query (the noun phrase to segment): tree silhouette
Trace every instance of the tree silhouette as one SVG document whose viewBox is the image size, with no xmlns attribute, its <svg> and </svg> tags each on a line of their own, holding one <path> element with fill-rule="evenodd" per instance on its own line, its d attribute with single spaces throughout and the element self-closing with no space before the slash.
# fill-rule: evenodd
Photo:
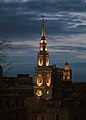
<svg viewBox="0 0 86 120">
<path fill-rule="evenodd" d="M 0 63 L 2 66 L 4 70 L 4 73 L 6 73 L 12 68 L 10 66 L 11 62 L 7 63 L 5 60 L 5 59 L 7 55 L 7 48 L 9 48 L 9 46 L 10 40 L 9 42 L 6 36 L 3 36 L 5 37 L 0 36 L 1 37 L 0 40 Z"/>
<path fill-rule="evenodd" d="M 2 37 L 1 39 L 0 37 L 0 63 L 1 65 L 4 61 L 3 62 L 5 55 L 6 57 L 6 51 L 5 50 L 8 45 L 8 42 L 6 37 Z"/>
</svg>

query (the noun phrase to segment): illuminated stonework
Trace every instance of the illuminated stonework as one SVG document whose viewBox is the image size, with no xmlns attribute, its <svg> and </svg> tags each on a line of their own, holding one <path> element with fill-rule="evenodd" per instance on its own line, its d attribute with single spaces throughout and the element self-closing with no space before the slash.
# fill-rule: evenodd
<svg viewBox="0 0 86 120">
<path fill-rule="evenodd" d="M 49 95 L 49 93 L 51 92 L 47 91 L 47 95 Z"/>
<path fill-rule="evenodd" d="M 45 51 L 47 51 L 47 47 L 46 46 Z"/>
<path fill-rule="evenodd" d="M 40 40 L 40 43 L 44 43 L 42 42 L 47 43 L 47 41 L 45 40 Z"/>
<path fill-rule="evenodd" d="M 39 57 L 38 58 L 38 65 L 41 66 L 43 65 L 43 57 L 41 56 Z"/>
<path fill-rule="evenodd" d="M 70 76 L 68 76 L 67 79 L 70 79 Z"/>
<path fill-rule="evenodd" d="M 47 86 L 50 86 L 51 82 L 51 78 L 50 74 L 47 74 L 46 81 Z"/>
<path fill-rule="evenodd" d="M 69 64 L 67 63 L 65 63 L 64 69 L 67 70 L 69 70 Z"/>
<path fill-rule="evenodd" d="M 40 45 L 40 51 L 43 51 L 43 47 L 44 46 Z"/>
<path fill-rule="evenodd" d="M 47 51 L 47 43 L 45 39 L 44 40 L 40 40 L 40 51 Z"/>
<path fill-rule="evenodd" d="M 49 66 L 49 59 L 47 55 L 46 58 L 46 66 Z"/>
<path fill-rule="evenodd" d="M 43 78 L 41 74 L 38 74 L 37 79 L 37 85 L 40 86 L 43 84 Z"/>
<path fill-rule="evenodd" d="M 40 43 L 43 43 L 43 40 L 41 40 Z"/>
<path fill-rule="evenodd" d="M 34 94 L 36 98 L 37 96 L 40 97 L 40 96 L 44 99 L 52 99 L 52 93 L 51 78 L 51 72 L 52 72 L 50 68 L 49 67 L 49 54 L 47 50 L 47 42 L 45 36 L 45 31 L 44 22 L 44 18 L 42 21 L 42 34 L 41 39 L 39 45 L 40 45 L 38 54 L 37 59 L 37 67 L 35 69 L 35 80 L 34 84 L 35 82 L 34 89 Z"/>
<path fill-rule="evenodd" d="M 41 97 L 43 93 L 42 90 L 38 89 L 36 92 L 36 95 L 40 97 L 40 95 Z"/>
<path fill-rule="evenodd" d="M 64 79 L 70 80 L 70 68 L 68 63 L 67 60 L 64 66 L 63 76 L 63 80 Z"/>
</svg>

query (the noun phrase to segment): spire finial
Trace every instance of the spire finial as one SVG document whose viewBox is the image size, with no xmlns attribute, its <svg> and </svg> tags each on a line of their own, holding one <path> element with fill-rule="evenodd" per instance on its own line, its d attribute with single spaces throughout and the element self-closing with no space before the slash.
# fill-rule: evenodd
<svg viewBox="0 0 86 120">
<path fill-rule="evenodd" d="M 65 64 L 68 64 L 68 58 L 66 56 L 66 60 Z"/>
<path fill-rule="evenodd" d="M 42 16 L 42 34 L 41 38 L 44 39 L 45 39 L 45 32 L 44 21 L 44 16 Z"/>
<path fill-rule="evenodd" d="M 66 64 L 68 60 L 66 56 Z"/>
</svg>

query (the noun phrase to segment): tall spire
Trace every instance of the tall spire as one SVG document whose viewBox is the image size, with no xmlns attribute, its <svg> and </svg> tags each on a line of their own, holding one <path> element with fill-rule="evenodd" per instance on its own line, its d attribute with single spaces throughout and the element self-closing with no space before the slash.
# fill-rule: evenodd
<svg viewBox="0 0 86 120">
<path fill-rule="evenodd" d="M 43 17 L 42 22 L 42 34 L 41 39 L 45 40 L 45 31 L 44 20 L 44 16 L 41 17 Z"/>
<path fill-rule="evenodd" d="M 66 56 L 66 63 L 68 63 L 68 60 Z"/>
</svg>

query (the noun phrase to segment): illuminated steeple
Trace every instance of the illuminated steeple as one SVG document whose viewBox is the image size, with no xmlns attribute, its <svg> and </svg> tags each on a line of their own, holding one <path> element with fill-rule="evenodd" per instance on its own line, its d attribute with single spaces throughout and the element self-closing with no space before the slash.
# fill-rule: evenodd
<svg viewBox="0 0 86 120">
<path fill-rule="evenodd" d="M 71 72 L 68 61 L 67 62 L 67 57 L 66 60 L 64 67 L 63 75 L 63 79 L 65 79 L 70 80 L 71 78 Z"/>
<path fill-rule="evenodd" d="M 42 32 L 41 39 L 44 40 L 45 40 L 45 29 L 44 22 L 44 18 L 43 16 L 42 23 Z"/>
<path fill-rule="evenodd" d="M 51 99 L 52 97 L 52 92 L 51 77 L 51 72 L 52 72 L 50 68 L 49 67 L 49 54 L 47 50 L 47 42 L 45 38 L 45 32 L 44 21 L 44 17 L 42 20 L 42 33 L 40 42 L 38 55 L 37 58 L 37 66 L 35 70 L 35 78 L 34 91 L 34 95 L 37 97 L 42 97 L 44 99 Z"/>
<path fill-rule="evenodd" d="M 39 47 L 40 51 L 47 51 L 47 42 L 45 38 L 45 30 L 44 21 L 44 17 L 42 20 L 42 33 L 40 43 L 40 49 Z"/>
</svg>

